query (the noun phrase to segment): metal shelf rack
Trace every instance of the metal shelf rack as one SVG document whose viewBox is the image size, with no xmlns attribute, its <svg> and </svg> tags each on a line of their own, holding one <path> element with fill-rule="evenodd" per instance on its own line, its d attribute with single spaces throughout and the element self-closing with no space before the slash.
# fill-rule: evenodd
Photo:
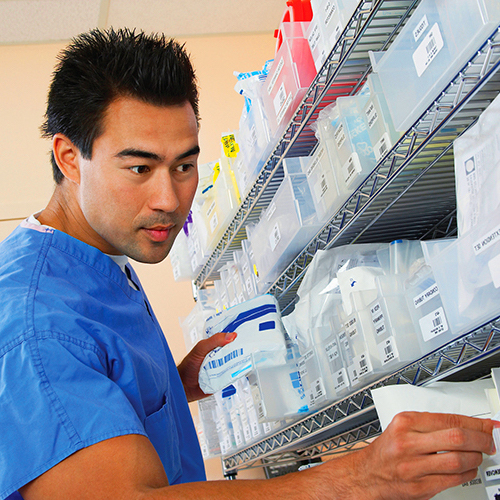
<svg viewBox="0 0 500 500">
<path fill-rule="evenodd" d="M 317 250 L 357 242 L 390 241 L 395 238 L 428 239 L 456 234 L 456 211 L 452 141 L 474 124 L 481 113 L 500 92 L 500 27 L 486 40 L 426 111 L 377 165 L 371 174 L 268 289 L 278 300 L 283 314 L 292 311 L 298 286 Z M 300 461 L 347 451 L 366 444 L 381 432 L 371 394 L 373 387 L 404 383 L 424 385 L 437 380 L 471 380 L 486 375 L 500 359 L 500 317 L 432 353 L 331 405 L 290 425 L 259 442 L 222 459 L 226 476 L 233 476 L 238 470 Z M 332 103 L 338 96 L 356 94 L 371 69 L 367 52 L 387 49 L 420 0 L 361 0 L 351 20 L 307 92 L 302 102 L 264 165 L 260 174 L 216 248 L 194 282 L 194 287 L 203 288 L 219 277 L 217 271 L 229 259 L 245 237 L 245 225 L 258 220 L 261 212 L 269 203 L 283 178 L 282 158 L 309 155 L 317 144 L 309 125 L 316 119 L 320 110 Z"/>
<path fill-rule="evenodd" d="M 381 432 L 371 394 L 371 389 L 382 386 L 406 383 L 416 385 L 425 385 L 438 380 L 466 381 L 476 379 L 489 374 L 492 366 L 497 366 L 500 359 L 500 318 L 497 319 L 458 339 L 446 346 L 358 391 L 342 400 L 292 424 L 267 438 L 232 455 L 223 458 L 223 467 L 226 475 L 234 474 L 238 470 L 264 466 L 259 462 L 265 457 L 266 465 L 311 459 L 348 451 L 367 444 Z"/>
</svg>

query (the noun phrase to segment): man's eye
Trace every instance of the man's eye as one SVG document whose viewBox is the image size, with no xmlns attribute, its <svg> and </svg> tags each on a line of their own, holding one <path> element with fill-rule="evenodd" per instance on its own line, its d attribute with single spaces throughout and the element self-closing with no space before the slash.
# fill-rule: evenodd
<svg viewBox="0 0 500 500">
<path fill-rule="evenodd" d="M 145 173 L 149 171 L 149 169 L 147 166 L 143 165 L 139 165 L 139 166 L 130 167 L 130 170 L 134 172 L 134 173 L 141 174 Z"/>
<path fill-rule="evenodd" d="M 194 166 L 191 164 L 184 164 L 177 167 L 177 170 L 181 172 L 186 172 L 190 170 Z"/>
</svg>

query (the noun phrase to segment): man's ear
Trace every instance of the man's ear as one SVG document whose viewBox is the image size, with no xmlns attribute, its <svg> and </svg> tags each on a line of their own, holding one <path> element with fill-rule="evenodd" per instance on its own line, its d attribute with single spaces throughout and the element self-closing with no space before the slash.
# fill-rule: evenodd
<svg viewBox="0 0 500 500">
<path fill-rule="evenodd" d="M 64 177 L 70 181 L 79 184 L 80 182 L 80 178 L 79 149 L 66 136 L 60 133 L 56 133 L 53 138 L 52 143 L 53 152 L 55 160 Z"/>
</svg>

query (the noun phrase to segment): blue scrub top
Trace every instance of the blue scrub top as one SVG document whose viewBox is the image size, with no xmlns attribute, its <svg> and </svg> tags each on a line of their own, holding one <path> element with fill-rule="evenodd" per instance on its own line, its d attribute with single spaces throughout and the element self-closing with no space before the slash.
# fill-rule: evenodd
<svg viewBox="0 0 500 500">
<path fill-rule="evenodd" d="M 204 480 L 205 473 L 197 436 L 177 369 L 163 334 L 143 291 L 133 289 L 119 266 L 100 251 L 60 231 L 32 225 L 25 222 L 0 244 L 0 407 L 0 499 L 4 499 L 76 451 L 103 440 L 126 434 L 140 434 L 149 437 L 161 459 L 171 484 Z M 133 281 L 139 282 L 134 272 Z"/>
</svg>

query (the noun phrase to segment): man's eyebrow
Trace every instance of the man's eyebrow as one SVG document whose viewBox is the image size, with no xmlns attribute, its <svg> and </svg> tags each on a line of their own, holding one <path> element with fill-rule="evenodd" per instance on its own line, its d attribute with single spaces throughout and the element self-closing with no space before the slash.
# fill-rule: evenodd
<svg viewBox="0 0 500 500">
<path fill-rule="evenodd" d="M 197 145 L 192 148 L 184 153 L 178 156 L 177 157 L 176 159 L 177 161 L 182 159 L 187 158 L 191 156 L 197 155 L 200 153 L 200 149 L 199 145 Z"/>
<path fill-rule="evenodd" d="M 115 155 L 118 158 L 131 157 L 138 158 L 151 159 L 159 162 L 164 160 L 164 157 L 155 153 L 138 149 L 132 148 L 128 148 L 121 151 Z M 198 144 L 189 150 L 181 154 L 176 157 L 176 161 L 196 155 L 200 153 L 200 148 Z"/>
<path fill-rule="evenodd" d="M 129 157 L 149 159 L 152 159 L 156 161 L 162 161 L 163 157 L 155 153 L 147 151 L 132 148 L 128 148 L 121 151 L 114 156 L 118 158 Z"/>
</svg>

